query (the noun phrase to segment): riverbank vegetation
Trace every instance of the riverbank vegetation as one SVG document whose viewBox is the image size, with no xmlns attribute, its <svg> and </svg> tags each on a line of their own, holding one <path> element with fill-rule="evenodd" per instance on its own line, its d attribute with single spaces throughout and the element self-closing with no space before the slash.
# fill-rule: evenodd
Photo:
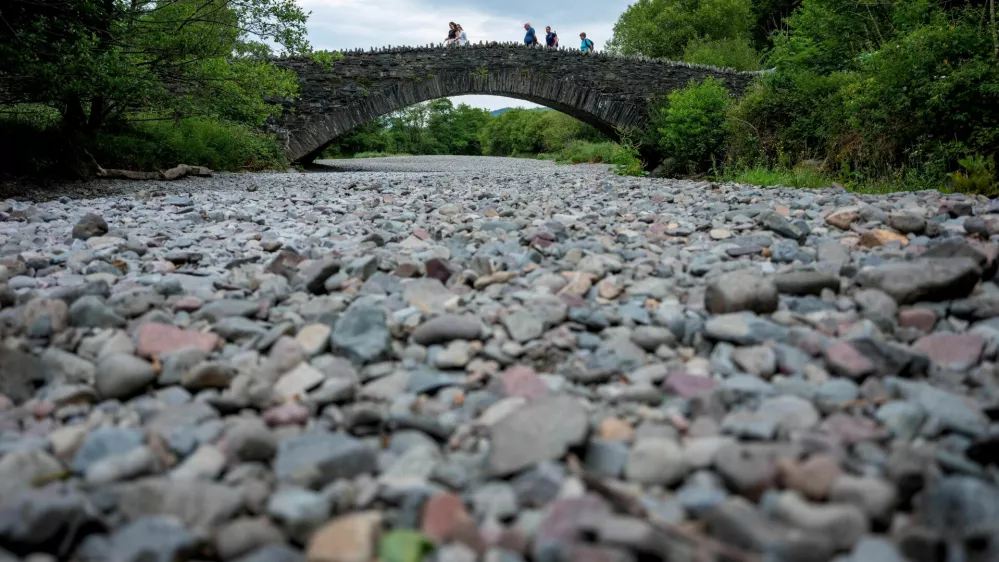
<svg viewBox="0 0 999 562">
<path fill-rule="evenodd" d="M 283 165 L 281 153 L 273 139 L 257 131 L 267 117 L 281 110 L 280 101 L 297 93 L 297 78 L 266 60 L 271 54 L 312 54 L 305 36 L 306 13 L 292 0 L 45 0 L 10 0 L 4 5 L 0 30 L 0 138 L 0 169 L 10 175 L 73 171 L 84 174 L 98 166 L 128 165 L 143 168 L 164 168 L 185 160 L 222 169 L 250 169 Z"/>
<path fill-rule="evenodd" d="M 665 158 L 661 171 L 673 175 L 712 174 L 722 178 L 791 179 L 806 185 L 834 182 L 871 189 L 902 188 L 933 188 L 991 194 L 998 190 L 995 160 L 999 145 L 999 47 L 994 0 L 949 1 L 915 0 L 857 4 L 856 0 L 682 0 L 638 0 L 620 18 L 608 47 L 619 52 L 668 57 L 683 52 L 687 60 L 704 45 L 713 45 L 729 67 L 754 68 L 742 62 L 744 45 L 751 45 L 765 68 L 774 69 L 757 80 L 743 97 L 724 99 L 722 85 L 710 81 L 695 83 L 661 101 L 652 116 L 653 138 Z M 727 27 L 711 22 L 726 13 Z"/>
<path fill-rule="evenodd" d="M 768 69 L 738 98 L 716 80 L 698 81 L 655 102 L 646 131 L 628 131 L 624 142 L 614 143 L 593 128 L 563 114 L 545 110 L 513 110 L 494 116 L 483 110 L 441 99 L 412 107 L 362 126 L 326 149 L 326 157 L 372 156 L 378 154 L 453 154 L 544 157 L 563 162 L 612 162 L 620 173 L 642 173 L 643 164 L 664 176 L 733 179 L 807 186 L 833 184 L 874 190 L 931 188 L 991 194 L 999 192 L 995 161 L 999 150 L 999 41 L 994 0 L 897 0 L 875 3 L 852 0 L 636 0 L 621 16 L 606 47 L 611 52 L 669 58 L 746 70 Z M 183 161 L 228 170 L 279 168 L 287 165 L 277 144 L 260 126 L 297 92 L 296 77 L 267 61 L 272 54 L 310 54 L 324 65 L 335 64 L 336 54 L 313 52 L 305 38 L 306 13 L 292 0 L 11 0 L 4 8 L 0 44 L 0 167 L 6 174 L 36 174 L 71 169 L 83 176 L 96 167 L 164 168 Z"/>
</svg>

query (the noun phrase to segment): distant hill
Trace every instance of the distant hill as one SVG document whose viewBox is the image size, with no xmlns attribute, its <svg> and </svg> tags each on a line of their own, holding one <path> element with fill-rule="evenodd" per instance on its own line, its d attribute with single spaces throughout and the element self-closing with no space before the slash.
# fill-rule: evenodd
<svg viewBox="0 0 999 562">
<path fill-rule="evenodd" d="M 511 110 L 517 108 L 506 107 L 504 108 L 498 109 L 490 112 L 491 116 L 496 117 Z M 540 107 L 538 108 L 532 108 L 529 110 L 538 111 L 549 111 L 552 109 L 545 107 Z"/>
</svg>

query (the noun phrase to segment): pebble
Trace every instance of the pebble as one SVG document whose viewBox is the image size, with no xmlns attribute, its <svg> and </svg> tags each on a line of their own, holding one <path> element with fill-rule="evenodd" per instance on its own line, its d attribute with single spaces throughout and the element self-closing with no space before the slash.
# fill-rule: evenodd
<svg viewBox="0 0 999 562">
<path fill-rule="evenodd" d="M 114 353 L 106 356 L 97 362 L 95 381 L 95 388 L 101 396 L 107 399 L 123 399 L 133 397 L 141 392 L 156 379 L 156 371 L 150 363 L 138 357 L 121 353 Z"/>
</svg>

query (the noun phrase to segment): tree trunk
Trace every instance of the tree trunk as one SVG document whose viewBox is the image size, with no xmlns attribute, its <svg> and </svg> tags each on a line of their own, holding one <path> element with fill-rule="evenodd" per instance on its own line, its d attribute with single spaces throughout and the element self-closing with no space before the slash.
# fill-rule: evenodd
<svg viewBox="0 0 999 562">
<path fill-rule="evenodd" d="M 106 108 L 106 101 L 104 97 L 99 95 L 93 97 L 91 102 L 90 113 L 87 125 L 88 132 L 92 134 L 97 132 L 103 126 Z"/>
<path fill-rule="evenodd" d="M 65 102 L 65 109 L 63 113 L 63 125 L 70 130 L 78 131 L 83 128 L 86 121 L 86 117 L 80 99 L 75 95 L 70 95 Z"/>
</svg>

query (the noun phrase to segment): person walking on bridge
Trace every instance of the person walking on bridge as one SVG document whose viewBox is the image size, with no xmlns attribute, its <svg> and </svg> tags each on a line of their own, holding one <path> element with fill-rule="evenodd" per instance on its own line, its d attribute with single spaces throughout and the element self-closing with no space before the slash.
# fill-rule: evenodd
<svg viewBox="0 0 999 562">
<path fill-rule="evenodd" d="M 530 23 L 524 23 L 524 29 L 526 30 L 526 34 L 524 40 L 525 45 L 530 46 L 534 46 L 538 44 L 535 30 Z"/>
<path fill-rule="evenodd" d="M 581 52 L 585 54 L 589 54 L 595 51 L 594 44 L 592 40 L 588 39 L 586 33 L 580 33 L 581 45 Z"/>
<path fill-rule="evenodd" d="M 460 24 L 456 24 L 457 34 L 457 45 L 462 46 L 467 46 L 469 43 L 466 32 Z"/>
<path fill-rule="evenodd" d="M 551 26 L 546 26 L 546 46 L 550 48 L 558 48 L 558 37 L 556 32 L 552 30 Z"/>
<path fill-rule="evenodd" d="M 449 46 L 453 44 L 457 41 L 457 24 L 454 22 L 449 22 L 449 30 L 445 42 L 445 46 Z"/>
</svg>

